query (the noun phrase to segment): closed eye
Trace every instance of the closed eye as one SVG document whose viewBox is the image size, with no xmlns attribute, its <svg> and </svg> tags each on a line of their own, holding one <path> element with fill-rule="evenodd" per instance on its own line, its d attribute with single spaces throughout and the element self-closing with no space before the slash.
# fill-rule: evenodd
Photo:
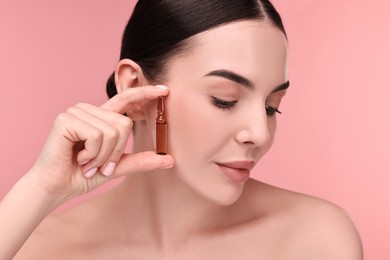
<svg viewBox="0 0 390 260">
<path fill-rule="evenodd" d="M 283 114 L 282 113 L 282 112 L 277 109 L 279 108 L 275 108 L 270 106 L 267 106 L 265 107 L 267 116 L 271 116 L 270 117 L 275 115 L 275 113 Z"/>
<path fill-rule="evenodd" d="M 236 104 L 239 101 L 228 101 L 216 98 L 217 97 L 212 97 L 212 103 L 218 108 L 224 110 L 229 110 L 233 108 Z"/>
<path fill-rule="evenodd" d="M 238 101 L 228 101 L 217 98 L 216 97 L 212 97 L 212 103 L 218 108 L 224 110 L 230 110 L 235 106 Z M 282 112 L 277 108 L 270 106 L 265 106 L 266 114 L 271 117 L 275 115 L 277 113 L 282 114 Z"/>
</svg>

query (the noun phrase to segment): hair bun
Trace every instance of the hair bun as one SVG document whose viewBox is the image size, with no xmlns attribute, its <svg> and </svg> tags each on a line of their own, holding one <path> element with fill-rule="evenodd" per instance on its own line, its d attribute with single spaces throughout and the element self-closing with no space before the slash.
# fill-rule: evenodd
<svg viewBox="0 0 390 260">
<path fill-rule="evenodd" d="M 115 83 L 115 72 L 113 72 L 108 79 L 106 85 L 106 91 L 109 98 L 111 98 L 117 94 L 116 84 Z"/>
</svg>

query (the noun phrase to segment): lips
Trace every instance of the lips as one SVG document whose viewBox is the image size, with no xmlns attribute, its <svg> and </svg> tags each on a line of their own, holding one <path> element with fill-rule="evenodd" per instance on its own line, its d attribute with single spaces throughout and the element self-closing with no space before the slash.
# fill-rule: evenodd
<svg viewBox="0 0 390 260">
<path fill-rule="evenodd" d="M 245 182 L 249 179 L 250 175 L 250 170 L 255 166 L 255 162 L 253 161 L 233 161 L 235 162 L 230 162 L 216 163 L 220 169 L 222 173 L 233 181 L 236 182 L 241 182 L 239 183 Z"/>
</svg>

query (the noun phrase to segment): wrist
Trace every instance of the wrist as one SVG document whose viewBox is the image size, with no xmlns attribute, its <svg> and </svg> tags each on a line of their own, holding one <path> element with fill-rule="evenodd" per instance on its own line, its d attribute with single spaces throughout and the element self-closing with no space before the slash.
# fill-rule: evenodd
<svg viewBox="0 0 390 260">
<path fill-rule="evenodd" d="M 11 259 L 22 246 L 41 221 L 57 207 L 66 201 L 67 197 L 51 193 L 44 189 L 38 183 L 34 177 L 34 174 L 29 173 L 20 178 L 0 202 L 0 241 L 2 241 L 2 245 L 0 248 L 0 259 Z"/>
<path fill-rule="evenodd" d="M 17 186 L 19 191 L 24 193 L 27 196 L 31 196 L 30 198 L 37 201 L 41 201 L 43 206 L 47 207 L 48 213 L 49 213 L 56 208 L 68 200 L 72 198 L 72 196 L 65 193 L 55 192 L 49 188 L 44 185 L 42 180 L 36 172 L 32 168 L 28 173 L 18 180 L 15 186 Z"/>
</svg>

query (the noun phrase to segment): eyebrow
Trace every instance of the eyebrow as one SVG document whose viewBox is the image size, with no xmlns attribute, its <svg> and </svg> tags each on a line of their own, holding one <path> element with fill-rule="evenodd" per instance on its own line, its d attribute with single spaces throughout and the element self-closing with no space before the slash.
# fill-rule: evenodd
<svg viewBox="0 0 390 260">
<path fill-rule="evenodd" d="M 290 82 L 288 81 L 284 83 L 283 83 L 275 88 L 273 89 L 271 93 L 273 93 L 284 90 L 288 89 L 290 85 Z"/>
<path fill-rule="evenodd" d="M 206 74 L 205 76 L 215 76 L 224 78 L 230 80 L 251 90 L 255 90 L 255 84 L 250 80 L 234 72 L 228 70 L 224 70 L 223 69 L 219 70 L 214 70 Z M 273 93 L 287 89 L 290 84 L 289 80 L 273 89 L 271 93 Z"/>
</svg>

